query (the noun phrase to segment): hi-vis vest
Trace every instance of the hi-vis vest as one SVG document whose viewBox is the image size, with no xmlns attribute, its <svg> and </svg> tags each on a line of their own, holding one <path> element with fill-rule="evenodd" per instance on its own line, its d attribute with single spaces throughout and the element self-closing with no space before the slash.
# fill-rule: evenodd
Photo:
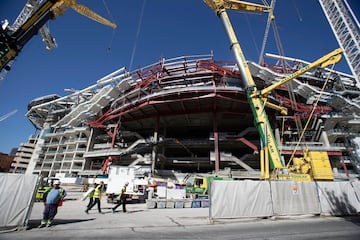
<svg viewBox="0 0 360 240">
<path fill-rule="evenodd" d="M 100 198 L 100 194 L 101 192 L 100 187 L 101 189 L 102 185 L 99 185 L 95 188 L 93 198 Z"/>
<path fill-rule="evenodd" d="M 126 186 L 124 185 L 121 190 L 120 197 L 124 197 L 125 195 L 126 190 Z"/>
<path fill-rule="evenodd" d="M 95 189 L 94 191 L 93 189 L 93 191 L 89 193 L 88 197 L 91 198 L 95 197 L 94 196 Z"/>
<path fill-rule="evenodd" d="M 60 187 L 59 194 L 60 199 L 62 199 L 64 191 L 64 189 Z"/>
</svg>

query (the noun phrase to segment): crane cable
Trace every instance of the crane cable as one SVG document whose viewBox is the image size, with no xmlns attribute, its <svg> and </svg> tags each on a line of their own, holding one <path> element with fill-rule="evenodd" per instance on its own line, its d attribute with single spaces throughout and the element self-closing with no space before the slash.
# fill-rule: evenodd
<svg viewBox="0 0 360 240">
<path fill-rule="evenodd" d="M 299 18 L 299 21 L 302 22 L 302 17 L 300 13 L 299 8 L 298 8 L 296 3 L 295 0 L 292 0 L 292 2 L 294 6 L 296 11 Z"/>
<path fill-rule="evenodd" d="M 146 3 L 146 0 L 143 0 L 143 3 L 140 15 L 138 26 L 135 39 L 133 48 L 130 61 L 129 67 L 129 71 L 131 71 L 133 63 L 136 50 L 137 46 L 137 42 L 139 37 L 142 24 L 142 21 L 145 7 Z"/>
<path fill-rule="evenodd" d="M 254 32 L 252 30 L 248 15 L 245 15 L 247 26 L 251 36 L 252 41 L 254 45 L 255 51 L 256 49 L 257 54 L 261 54 L 259 53 L 259 49 L 255 39 Z"/>
<path fill-rule="evenodd" d="M 113 28 L 113 33 L 111 38 L 107 49 L 107 52 L 108 54 L 111 50 L 111 46 L 112 48 L 113 41 L 115 37 L 116 30 L 114 29 Z M 111 13 L 109 8 L 106 2 L 106 0 L 103 0 L 103 3 L 106 10 L 112 22 L 116 22 L 114 20 L 114 18 Z"/>
<path fill-rule="evenodd" d="M 268 17 L 267 23 L 264 35 L 261 51 L 259 55 L 258 65 L 263 65 L 261 64 L 265 62 L 263 57 L 269 32 L 270 26 L 272 27 L 276 45 L 278 50 L 279 54 L 284 57 L 285 55 L 277 25 L 275 20 L 274 13 L 276 2 L 276 0 L 272 0 L 270 4 L 270 6 L 272 10 Z M 296 111 L 298 108 L 296 103 L 296 99 L 294 94 L 293 87 L 291 82 L 290 82 L 286 84 L 288 91 L 291 107 Z M 288 64 L 284 58 L 280 58 L 280 64 L 283 68 L 283 69 L 286 74 L 287 66 Z M 301 132 L 302 126 L 299 125 L 301 124 L 296 122 L 296 126 L 298 130 L 298 132 Z M 265 0 L 263 0 L 263 4 L 269 7 L 269 3 Z"/>
<path fill-rule="evenodd" d="M 330 74 L 329 73 L 325 81 L 318 97 L 313 107 L 305 125 L 305 126 L 302 131 L 299 139 L 294 149 L 289 161 L 287 165 L 288 168 L 291 162 L 292 162 L 295 155 L 297 149 L 300 144 L 301 141 L 304 136 L 311 119 L 322 96 L 324 92 L 326 86 L 330 78 Z M 331 71 L 332 71 L 335 65 L 336 64 L 332 64 Z"/>
<path fill-rule="evenodd" d="M 268 16 L 267 24 L 266 26 L 263 40 L 262 45 L 259 56 L 258 64 L 261 65 L 264 61 L 263 57 L 265 49 L 265 47 L 267 42 L 269 31 L 271 23 L 274 18 L 274 15 L 273 15 L 276 2 L 276 0 L 272 0 L 271 5 L 271 11 Z M 263 3 L 264 5 L 269 6 L 269 4 L 264 0 Z"/>
</svg>

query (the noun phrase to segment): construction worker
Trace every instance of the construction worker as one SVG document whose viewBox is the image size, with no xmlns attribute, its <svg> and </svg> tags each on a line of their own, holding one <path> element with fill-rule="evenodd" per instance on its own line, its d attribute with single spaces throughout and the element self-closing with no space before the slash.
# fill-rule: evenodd
<svg viewBox="0 0 360 240">
<path fill-rule="evenodd" d="M 124 205 L 121 207 L 123 208 L 123 212 L 126 212 L 126 189 L 129 184 L 129 182 L 125 182 L 125 183 L 121 190 L 120 197 L 120 201 L 113 209 L 112 207 L 112 212 L 115 213 L 118 206 L 119 207 L 120 205 Z"/>
<path fill-rule="evenodd" d="M 67 194 L 65 190 L 64 189 L 60 187 L 60 182 L 59 180 L 55 180 L 53 184 L 53 188 L 52 188 L 48 191 L 44 193 L 44 199 L 45 199 L 44 203 L 45 207 L 43 213 L 43 218 L 39 227 L 43 227 L 47 226 L 48 227 L 52 225 L 53 221 L 54 218 L 57 213 L 58 207 L 62 202 L 64 198 Z"/>
<path fill-rule="evenodd" d="M 96 205 L 97 204 L 99 214 L 100 213 L 102 213 L 101 208 L 101 201 L 102 189 L 104 185 L 104 182 L 102 181 L 97 185 L 94 191 L 93 199 L 93 203 L 89 206 L 87 208 L 85 211 L 88 215 L 88 211 L 92 209 L 92 207 Z"/>
<path fill-rule="evenodd" d="M 90 192 L 88 196 L 89 200 L 87 207 L 88 208 L 92 205 L 94 201 L 94 195 L 96 186 L 97 188 L 97 183 L 94 183 L 94 190 Z"/>
</svg>

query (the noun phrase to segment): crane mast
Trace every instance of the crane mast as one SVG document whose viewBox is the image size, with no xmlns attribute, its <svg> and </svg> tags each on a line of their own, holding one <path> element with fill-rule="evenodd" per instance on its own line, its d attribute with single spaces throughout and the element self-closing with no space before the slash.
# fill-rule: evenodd
<svg viewBox="0 0 360 240">
<path fill-rule="evenodd" d="M 325 14 L 335 36 L 339 44 L 344 51 L 344 55 L 351 71 L 354 76 L 357 85 L 360 86 L 360 36 L 359 32 L 360 26 L 358 21 L 355 15 L 346 0 L 318 0 Z"/>
<path fill-rule="evenodd" d="M 242 2 L 240 4 L 236 4 L 241 1 L 220 1 L 205 0 L 206 4 L 215 11 L 217 15 L 222 21 L 230 42 L 230 46 L 236 60 L 246 90 L 246 94 L 255 119 L 254 120 L 260 136 L 262 149 L 266 149 L 262 153 L 265 159 L 269 159 L 269 161 L 265 160 L 264 165 L 270 163 L 270 168 L 286 171 L 280 152 L 277 146 L 273 132 L 265 110 L 265 105 L 261 98 L 251 97 L 251 94 L 257 92 L 256 86 L 251 74 L 244 55 L 241 48 L 227 13 L 226 9 L 255 11 L 262 12 L 272 10 L 268 7 L 254 4 L 248 5 Z M 269 179 L 269 173 L 267 173 L 261 178 Z M 263 166 L 267 169 L 268 169 L 268 166 Z"/>
<path fill-rule="evenodd" d="M 258 90 L 254 80 L 253 79 L 246 60 L 239 43 L 227 13 L 226 9 L 259 12 L 271 12 L 271 7 L 237 0 L 203 0 L 207 5 L 216 12 L 217 16 L 221 19 L 227 34 L 230 44 L 230 48 L 233 52 L 245 89 L 248 101 L 254 117 L 254 123 L 258 130 L 260 136 L 261 152 L 260 160 L 261 172 L 260 179 L 274 179 L 283 180 L 290 179 L 296 181 L 309 181 L 313 180 L 311 173 L 311 160 L 312 154 L 305 150 L 304 158 L 298 158 L 294 166 L 286 167 L 282 157 L 267 115 L 265 109 L 266 106 L 280 111 L 284 114 L 288 113 L 284 108 L 268 102 L 267 97 L 270 91 L 300 76 L 306 72 L 318 66 L 323 68 L 331 64 L 334 64 L 340 61 L 343 50 L 339 48 L 326 55 L 301 69 L 291 74 L 280 81 L 262 90 Z M 274 170 L 270 177 L 269 167 Z M 305 168 L 305 171 L 300 170 Z"/>
</svg>

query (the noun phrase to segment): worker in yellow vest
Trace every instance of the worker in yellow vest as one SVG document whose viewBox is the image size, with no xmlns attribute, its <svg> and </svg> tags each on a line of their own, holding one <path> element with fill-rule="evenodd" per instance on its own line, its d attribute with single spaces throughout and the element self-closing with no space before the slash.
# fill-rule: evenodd
<svg viewBox="0 0 360 240">
<path fill-rule="evenodd" d="M 127 187 L 129 184 L 129 182 L 125 182 L 125 183 L 121 190 L 120 197 L 120 201 L 113 209 L 112 207 L 112 212 L 115 213 L 118 206 L 119 207 L 120 205 L 124 205 L 121 207 L 123 208 L 123 212 L 126 212 L 126 198 L 127 196 L 126 191 Z"/>
<path fill-rule="evenodd" d="M 101 208 L 101 201 L 102 189 L 104 185 L 104 182 L 102 181 L 97 185 L 94 191 L 93 199 L 93 203 L 89 206 L 87 208 L 85 211 L 88 215 L 88 211 L 92 209 L 93 206 L 97 205 L 99 214 L 100 213 L 102 213 Z"/>
<path fill-rule="evenodd" d="M 52 188 L 48 191 L 44 193 L 44 203 L 45 207 L 43 213 L 43 218 L 39 227 L 49 227 L 53 224 L 53 220 L 58 210 L 58 206 L 61 206 L 61 204 L 64 198 L 67 194 L 65 190 L 61 187 L 60 186 L 60 182 L 61 181 L 57 180 L 53 182 L 53 188 Z"/>
<path fill-rule="evenodd" d="M 92 205 L 94 201 L 94 197 L 95 189 L 97 185 L 97 183 L 94 183 L 94 190 L 90 192 L 88 196 L 89 200 L 87 207 L 88 208 Z"/>
</svg>

